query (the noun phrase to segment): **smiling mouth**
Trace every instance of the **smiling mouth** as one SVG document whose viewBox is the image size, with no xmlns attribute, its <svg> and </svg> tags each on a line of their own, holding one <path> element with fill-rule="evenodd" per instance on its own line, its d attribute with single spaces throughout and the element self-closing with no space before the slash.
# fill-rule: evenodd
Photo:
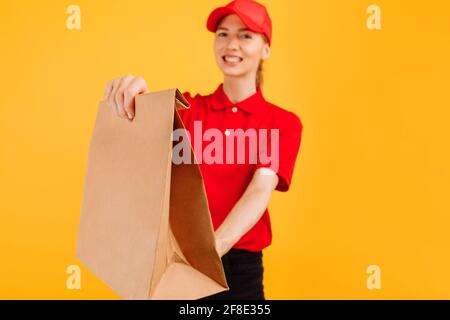
<svg viewBox="0 0 450 320">
<path fill-rule="evenodd" d="M 243 61 L 243 58 L 237 56 L 233 56 L 225 55 L 226 56 L 222 56 L 223 61 L 227 62 L 228 63 L 239 63 Z"/>
</svg>

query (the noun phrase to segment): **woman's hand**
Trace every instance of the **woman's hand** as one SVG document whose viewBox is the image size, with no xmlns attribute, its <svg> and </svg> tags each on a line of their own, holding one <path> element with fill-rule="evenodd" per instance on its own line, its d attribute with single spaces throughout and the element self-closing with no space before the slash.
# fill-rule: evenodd
<svg viewBox="0 0 450 320">
<path fill-rule="evenodd" d="M 228 242 L 223 239 L 218 237 L 216 233 L 215 235 L 215 244 L 216 250 L 220 258 L 222 258 L 230 249 Z"/>
<path fill-rule="evenodd" d="M 123 77 L 111 80 L 107 83 L 104 94 L 104 99 L 113 109 L 118 116 L 124 119 L 133 120 L 135 113 L 135 108 L 134 97 L 139 94 L 148 92 L 146 81 L 141 77 L 137 77 L 130 74 Z"/>
</svg>

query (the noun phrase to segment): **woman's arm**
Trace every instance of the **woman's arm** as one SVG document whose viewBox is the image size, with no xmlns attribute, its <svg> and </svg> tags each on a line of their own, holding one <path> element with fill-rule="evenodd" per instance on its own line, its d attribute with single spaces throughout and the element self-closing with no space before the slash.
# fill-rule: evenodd
<svg viewBox="0 0 450 320">
<path fill-rule="evenodd" d="M 258 168 L 255 172 L 251 181 L 244 193 L 215 233 L 216 241 L 216 248 L 220 258 L 231 249 L 235 243 L 236 243 L 259 221 L 268 205 L 272 192 L 278 184 L 278 176 L 271 170 L 267 168 Z"/>
</svg>

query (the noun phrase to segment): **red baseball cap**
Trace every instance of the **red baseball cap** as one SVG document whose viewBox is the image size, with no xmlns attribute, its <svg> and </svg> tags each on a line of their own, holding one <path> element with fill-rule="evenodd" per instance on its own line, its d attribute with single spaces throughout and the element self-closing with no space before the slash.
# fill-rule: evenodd
<svg viewBox="0 0 450 320">
<path fill-rule="evenodd" d="M 215 32 L 222 18 L 230 14 L 236 14 L 242 21 L 246 25 L 248 29 L 254 32 L 261 33 L 265 35 L 270 46 L 272 33 L 272 23 L 267 10 L 264 5 L 252 0 L 234 0 L 225 6 L 217 8 L 209 15 L 207 22 L 207 29 L 212 32 Z"/>
</svg>

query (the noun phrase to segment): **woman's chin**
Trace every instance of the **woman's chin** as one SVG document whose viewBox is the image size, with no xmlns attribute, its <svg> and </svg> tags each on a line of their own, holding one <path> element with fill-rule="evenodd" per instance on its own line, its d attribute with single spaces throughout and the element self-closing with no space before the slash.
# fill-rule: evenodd
<svg viewBox="0 0 450 320">
<path fill-rule="evenodd" d="M 244 74 L 245 72 L 236 68 L 224 67 L 222 67 L 221 70 L 224 75 L 225 76 L 234 77 L 238 77 Z"/>
</svg>

